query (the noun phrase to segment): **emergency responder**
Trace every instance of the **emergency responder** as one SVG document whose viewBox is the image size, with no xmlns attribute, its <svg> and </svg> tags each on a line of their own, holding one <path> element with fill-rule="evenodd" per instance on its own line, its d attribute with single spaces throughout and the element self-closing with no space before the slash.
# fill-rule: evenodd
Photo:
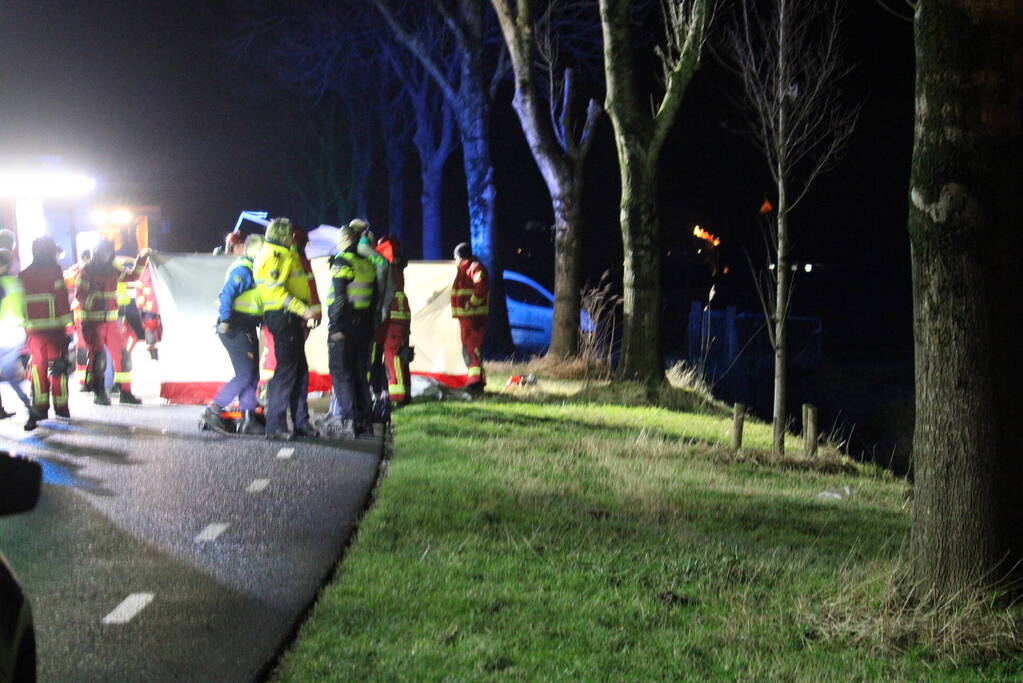
<svg viewBox="0 0 1023 683">
<path fill-rule="evenodd" d="M 253 260 L 263 245 L 263 237 L 254 233 L 242 241 L 230 243 L 230 253 L 236 257 L 228 270 L 219 298 L 219 307 L 216 331 L 228 354 L 235 373 L 233 378 L 222 386 L 204 412 L 202 418 L 206 426 L 223 433 L 230 433 L 220 412 L 237 397 L 243 418 L 236 432 L 246 434 L 261 434 L 265 431 L 256 414 L 257 405 L 256 390 L 258 379 L 258 327 L 262 321 L 262 307 L 257 294 L 253 270 Z"/>
<path fill-rule="evenodd" d="M 161 340 L 163 331 L 158 302 L 155 296 L 151 272 L 148 268 L 143 274 L 137 286 L 135 300 L 136 307 L 140 313 L 147 350 L 151 359 L 155 361 L 159 360 L 158 351 L 158 345 Z"/>
<path fill-rule="evenodd" d="M 75 295 L 78 278 L 82 269 L 91 260 L 91 250 L 85 249 L 81 253 L 78 261 L 63 272 L 65 284 L 70 299 L 74 326 L 75 369 L 78 374 L 79 390 L 84 392 L 90 390 L 85 380 L 87 368 L 87 349 L 81 327 L 81 307 Z"/>
<path fill-rule="evenodd" d="M 352 229 L 357 239 L 356 253 L 369 261 L 374 269 L 377 306 L 373 312 L 374 326 L 379 325 L 386 318 L 393 289 L 388 262 L 375 250 L 375 241 L 368 222 L 360 217 L 349 222 L 348 227 Z M 386 376 L 382 361 L 382 347 L 377 344 L 375 339 L 371 339 L 368 364 L 370 375 L 371 407 L 371 417 L 373 421 L 382 423 L 387 421 L 389 409 L 384 385 Z M 340 412 L 336 394 L 331 399 L 329 412 L 331 416 L 338 416 Z"/>
<path fill-rule="evenodd" d="M 131 266 L 119 270 L 114 263 L 114 244 L 105 240 L 97 245 L 88 264 L 82 267 L 74 297 L 81 307 L 82 331 L 88 351 L 86 382 L 95 395 L 95 403 L 101 405 L 111 405 L 105 384 L 106 353 L 110 353 L 114 366 L 114 383 L 120 387 L 120 404 L 136 405 L 142 403 L 131 391 L 130 377 L 131 357 L 122 353 L 123 342 L 118 321 L 117 283 L 124 280 L 137 280 L 143 272 L 151 250 L 147 248 L 141 250 Z"/>
<path fill-rule="evenodd" d="M 69 420 L 67 383 L 71 368 L 67 352 L 73 323 L 68 294 L 61 269 L 57 261 L 58 247 L 52 239 L 44 236 L 32 241 L 32 263 L 18 275 L 25 293 L 27 346 L 30 357 L 30 371 L 32 403 L 24 430 L 30 431 L 36 428 L 37 422 L 48 418 L 51 393 L 54 411 L 57 417 Z"/>
<path fill-rule="evenodd" d="M 464 242 L 457 245 L 454 252 L 454 257 L 457 262 L 457 269 L 451 292 L 451 304 L 452 316 L 459 320 L 462 347 L 468 378 L 466 389 L 474 393 L 482 393 L 486 382 L 485 374 L 483 369 L 481 351 L 485 335 L 488 313 L 489 280 L 487 271 L 481 262 L 473 255 L 469 244 Z"/>
<path fill-rule="evenodd" d="M 393 286 L 393 291 L 385 320 L 378 326 L 375 338 L 376 345 L 382 349 L 383 365 L 385 372 L 386 390 L 385 394 L 388 410 L 405 405 L 410 401 L 409 384 L 409 363 L 411 359 L 411 348 L 409 344 L 411 315 L 404 289 L 404 270 L 407 263 L 403 255 L 400 240 L 395 236 L 385 235 L 378 240 L 377 250 L 389 263 L 390 280 Z"/>
<path fill-rule="evenodd" d="M 305 337 L 307 338 L 311 329 L 317 327 L 321 321 L 321 303 L 311 264 L 305 253 L 305 248 L 308 243 L 308 235 L 306 231 L 292 224 L 292 235 L 293 241 L 291 249 L 293 255 L 301 265 L 301 269 L 293 272 L 288 285 L 289 289 L 299 293 L 301 298 L 310 302 L 316 313 L 305 329 Z M 266 384 L 272 379 L 276 366 L 273 336 L 265 325 L 262 330 L 264 346 L 260 363 L 260 382 Z"/>
<path fill-rule="evenodd" d="M 271 440 L 289 440 L 294 436 L 318 436 L 310 423 L 307 400 L 308 366 L 304 351 L 305 331 L 309 322 L 319 317 L 319 307 L 312 304 L 308 286 L 303 289 L 295 286 L 295 275 L 303 270 L 301 262 L 292 250 L 293 238 L 291 222 L 286 218 L 276 218 L 267 226 L 265 240 L 254 261 L 253 271 L 257 287 L 257 294 L 263 305 L 265 324 L 274 338 L 276 370 L 269 384 L 266 411 L 266 437 Z M 288 431 L 287 416 L 290 407 L 293 431 Z"/>
<path fill-rule="evenodd" d="M 145 338 L 145 333 L 140 312 L 135 302 L 138 283 L 143 273 L 139 273 L 139 279 L 129 281 L 123 280 L 117 283 L 116 295 L 118 316 L 118 322 L 122 340 L 121 357 L 130 359 L 139 340 Z M 115 256 L 114 263 L 117 270 L 122 271 L 131 267 L 133 258 L 121 256 Z M 118 390 L 116 383 L 113 390 Z"/>
<path fill-rule="evenodd" d="M 31 403 L 21 386 L 25 375 L 25 367 L 22 361 L 25 341 L 25 304 L 24 293 L 19 277 L 11 274 L 12 256 L 10 250 L 0 248 L 0 382 L 8 383 L 25 406 L 31 409 Z M 0 419 L 14 416 L 4 409 L 0 400 Z"/>
<path fill-rule="evenodd" d="M 368 365 L 370 358 L 370 348 L 376 326 L 376 275 L 373 265 L 358 253 L 359 235 L 348 225 L 339 230 L 337 240 L 338 252 L 331 260 L 331 290 L 327 301 L 328 311 L 328 362 L 334 394 L 338 404 L 338 415 L 327 422 L 332 436 L 354 437 L 366 429 L 370 418 L 370 396 L 368 382 Z"/>
</svg>

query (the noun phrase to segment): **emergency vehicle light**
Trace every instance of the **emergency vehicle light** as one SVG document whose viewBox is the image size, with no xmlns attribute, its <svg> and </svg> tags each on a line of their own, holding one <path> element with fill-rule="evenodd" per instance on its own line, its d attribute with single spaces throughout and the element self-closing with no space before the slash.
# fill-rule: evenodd
<svg viewBox="0 0 1023 683">
<path fill-rule="evenodd" d="M 28 171 L 4 170 L 0 173 L 0 196 L 17 199 L 30 198 L 67 198 L 83 196 L 93 191 L 97 185 L 95 179 L 81 174 L 58 171 Z"/>
</svg>

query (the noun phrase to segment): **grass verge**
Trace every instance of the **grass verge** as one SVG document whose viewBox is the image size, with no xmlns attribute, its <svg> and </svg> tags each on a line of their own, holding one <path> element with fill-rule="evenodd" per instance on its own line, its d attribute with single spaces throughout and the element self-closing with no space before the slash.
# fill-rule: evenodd
<svg viewBox="0 0 1023 683">
<path fill-rule="evenodd" d="M 473 403 L 416 404 L 397 413 L 395 455 L 383 485 L 335 582 L 328 587 L 274 676 L 280 681 L 405 679 L 684 680 L 690 679 L 801 680 L 1017 679 L 1023 672 L 1020 658 L 1003 651 L 996 657 L 952 658 L 923 646 L 879 647 L 850 635 L 864 619 L 841 606 L 885 600 L 878 585 L 902 566 L 909 525 L 906 483 L 833 454 L 809 462 L 794 456 L 780 463 L 766 454 L 771 434 L 767 425 L 747 424 L 747 453 L 729 453 L 730 421 L 710 408 L 702 414 L 684 414 L 650 406 L 595 403 L 579 395 L 557 398 L 541 395 L 489 398 Z M 821 500 L 818 493 L 849 486 L 854 494 L 845 500 Z"/>
</svg>

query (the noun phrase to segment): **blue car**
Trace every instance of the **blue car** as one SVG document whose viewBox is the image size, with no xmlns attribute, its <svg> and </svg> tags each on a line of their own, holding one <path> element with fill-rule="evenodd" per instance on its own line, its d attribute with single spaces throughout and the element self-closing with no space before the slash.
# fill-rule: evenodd
<svg viewBox="0 0 1023 683">
<path fill-rule="evenodd" d="M 513 271 L 505 270 L 503 279 L 506 293 L 506 302 L 512 339 L 517 351 L 521 354 L 541 354 L 549 347 L 551 338 L 554 298 L 551 292 L 531 278 Z M 581 311 L 581 326 L 583 330 L 592 330 L 592 323 L 586 311 Z"/>
<path fill-rule="evenodd" d="M 1 553 L 0 555 L 0 683 L 28 683 L 36 681 L 36 644 L 30 603 L 15 575 Z M 38 463 L 0 451 L 0 515 L 14 514 L 32 509 L 39 498 L 42 470 Z"/>
</svg>

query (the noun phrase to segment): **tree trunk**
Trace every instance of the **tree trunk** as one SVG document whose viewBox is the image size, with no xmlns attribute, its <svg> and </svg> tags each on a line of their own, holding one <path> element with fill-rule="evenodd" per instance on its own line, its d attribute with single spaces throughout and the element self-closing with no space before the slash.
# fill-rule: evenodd
<svg viewBox="0 0 1023 683">
<path fill-rule="evenodd" d="M 1019 394 L 1023 379 L 1019 357 L 1023 292 L 1018 266 L 1023 257 L 1017 194 L 1023 183 L 1020 103 L 1023 99 L 1021 13 L 1015 0 L 970 3 L 959 0 L 919 0 L 916 11 L 915 32 L 917 60 L 916 115 L 909 222 L 912 249 L 916 364 L 916 421 L 913 449 L 915 477 L 912 546 L 915 577 L 939 596 L 952 597 L 958 591 L 1010 579 L 1023 579 L 1023 499 L 1018 492 L 1023 473 L 1017 434 Z"/>
<path fill-rule="evenodd" d="M 582 181 L 579 176 L 563 194 L 554 198 L 553 203 L 555 222 L 555 298 L 551 342 L 549 354 L 555 357 L 564 358 L 575 355 L 578 349 L 581 299 L 579 279 L 580 265 L 581 199 Z"/>
<path fill-rule="evenodd" d="M 777 249 L 774 335 L 775 349 L 774 388 L 772 421 L 773 449 L 776 454 L 784 454 L 787 419 L 786 405 L 787 395 L 786 369 L 787 365 L 787 322 L 791 275 L 788 254 L 788 210 L 786 201 L 784 183 L 779 183 L 779 204 L 777 216 Z"/>
<path fill-rule="evenodd" d="M 423 163 L 421 167 L 422 192 L 421 196 L 422 216 L 422 244 L 423 258 L 427 260 L 439 260 L 443 258 L 442 251 L 442 210 L 443 164 Z"/>
<path fill-rule="evenodd" d="M 388 218 L 389 234 L 404 242 L 404 216 L 405 182 L 404 174 L 405 154 L 404 156 L 405 145 L 401 145 L 399 148 L 393 149 L 389 147 L 386 154 L 386 161 L 388 176 Z"/>
<path fill-rule="evenodd" d="M 664 373 L 661 355 L 661 293 L 660 226 L 656 197 L 656 167 L 635 153 L 624 153 L 619 149 L 622 187 L 620 219 L 622 229 L 624 258 L 623 293 L 623 341 L 618 373 L 622 379 L 639 381 L 648 384 L 656 384 L 663 381 Z"/>
</svg>

